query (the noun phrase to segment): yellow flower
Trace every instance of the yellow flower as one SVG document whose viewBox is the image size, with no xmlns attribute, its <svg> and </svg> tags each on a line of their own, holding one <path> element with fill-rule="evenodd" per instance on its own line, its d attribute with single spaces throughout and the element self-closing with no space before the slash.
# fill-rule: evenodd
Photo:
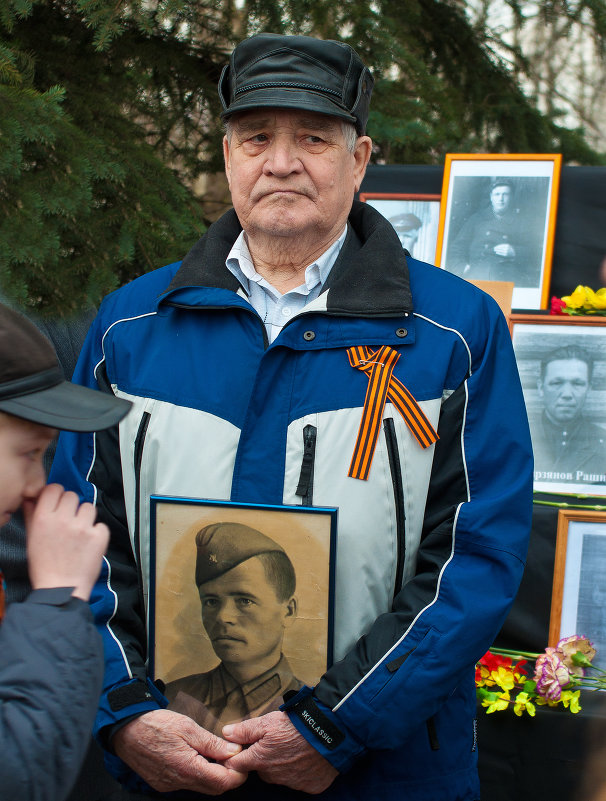
<svg viewBox="0 0 606 801">
<path fill-rule="evenodd" d="M 509 706 L 510 698 L 509 692 L 506 692 L 499 694 L 496 700 L 492 701 L 489 699 L 485 699 L 481 702 L 483 706 L 487 707 L 487 714 L 494 713 L 492 712 L 505 710 Z"/>
<path fill-rule="evenodd" d="M 589 288 L 582 285 L 578 285 L 571 295 L 562 297 L 562 300 L 565 302 L 567 307 L 575 309 L 581 308 L 587 303 L 587 292 L 585 291 Z"/>
<path fill-rule="evenodd" d="M 598 309 L 606 309 L 606 288 L 599 288 L 596 293 L 592 292 L 591 295 L 591 304 L 593 308 Z"/>
<path fill-rule="evenodd" d="M 550 707 L 557 707 L 561 701 L 555 701 L 544 697 L 539 695 L 537 695 L 535 699 L 536 704 L 540 706 L 544 706 L 546 705 Z"/>
<path fill-rule="evenodd" d="M 575 691 L 571 691 L 563 691 L 561 697 L 562 702 L 565 708 L 570 708 L 570 711 L 575 714 L 582 710 L 579 702 L 580 690 Z"/>
<path fill-rule="evenodd" d="M 484 665 L 480 663 L 476 664 L 475 682 L 477 687 L 491 686 L 495 683 L 490 678 L 490 670 Z"/>
<path fill-rule="evenodd" d="M 491 673 L 491 677 L 497 685 L 505 691 L 509 691 L 513 689 L 515 681 L 512 669 L 500 665 L 497 670 L 493 670 Z"/>
<path fill-rule="evenodd" d="M 516 697 L 513 711 L 517 716 L 521 716 L 525 710 L 530 716 L 535 716 L 535 707 L 531 700 L 527 692 L 521 692 Z"/>
</svg>

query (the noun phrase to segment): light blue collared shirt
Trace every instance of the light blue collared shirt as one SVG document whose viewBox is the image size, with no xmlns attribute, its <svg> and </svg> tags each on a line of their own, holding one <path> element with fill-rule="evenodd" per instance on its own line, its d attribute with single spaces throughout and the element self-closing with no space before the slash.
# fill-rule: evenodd
<svg viewBox="0 0 606 801">
<path fill-rule="evenodd" d="M 226 261 L 226 266 L 239 282 L 248 296 L 248 300 L 264 322 L 270 344 L 274 340 L 286 322 L 299 312 L 309 303 L 317 298 L 337 258 L 346 236 L 347 226 L 340 237 L 313 263 L 306 268 L 304 283 L 282 295 L 265 279 L 257 273 L 248 248 L 244 231 L 241 232 L 231 249 Z"/>
</svg>

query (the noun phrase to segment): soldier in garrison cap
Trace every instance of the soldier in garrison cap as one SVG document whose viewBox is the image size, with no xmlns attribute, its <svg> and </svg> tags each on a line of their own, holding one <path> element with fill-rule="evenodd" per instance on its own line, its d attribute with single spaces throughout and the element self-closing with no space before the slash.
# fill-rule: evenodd
<svg viewBox="0 0 606 801">
<path fill-rule="evenodd" d="M 413 213 L 403 213 L 390 217 L 389 221 L 394 228 L 403 247 L 407 250 L 410 255 L 413 255 L 414 246 L 418 239 L 419 233 L 422 223 L 418 216 Z"/>
<path fill-rule="evenodd" d="M 219 735 L 225 724 L 257 716 L 279 708 L 286 692 L 299 690 L 303 685 L 294 675 L 282 651 L 285 630 L 296 619 L 297 601 L 294 595 L 296 583 L 295 571 L 287 554 L 278 543 L 257 530 L 239 523 L 215 523 L 202 528 L 195 537 L 197 552 L 195 579 L 199 590 L 203 624 L 220 663 L 210 671 L 187 676 L 168 683 L 165 692 L 170 709 L 188 715 L 202 727 Z"/>
<path fill-rule="evenodd" d="M 469 280 L 483 280 L 514 281 L 517 287 L 539 286 L 540 278 L 541 255 L 538 238 L 530 226 L 530 217 L 516 201 L 516 179 L 497 177 L 490 181 L 487 201 L 464 222 L 448 249 L 446 261 L 447 268 Z"/>
</svg>

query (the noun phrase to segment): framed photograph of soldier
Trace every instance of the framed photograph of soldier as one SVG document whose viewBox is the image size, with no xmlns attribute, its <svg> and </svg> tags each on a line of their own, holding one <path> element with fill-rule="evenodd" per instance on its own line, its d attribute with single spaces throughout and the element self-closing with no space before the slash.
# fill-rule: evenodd
<svg viewBox="0 0 606 801">
<path fill-rule="evenodd" d="M 510 320 L 513 344 L 529 419 L 535 461 L 534 474 L 534 490 L 540 492 L 598 496 L 606 496 L 606 317 L 572 317 L 512 314 Z"/>
<path fill-rule="evenodd" d="M 589 510 L 562 510 L 558 511 L 558 521 L 549 633 L 549 645 L 555 646 L 561 638 L 574 635 L 584 635 L 592 642 L 597 653 L 593 663 L 606 670 L 606 512 Z"/>
<path fill-rule="evenodd" d="M 561 154 L 447 154 L 444 170 L 435 264 L 468 280 L 497 281 L 514 281 L 512 305 L 514 309 L 531 311 L 547 308 L 561 165 Z"/>
<path fill-rule="evenodd" d="M 332 662 L 333 642 L 334 579 L 337 509 L 244 504 L 157 495 L 151 498 L 149 629 L 150 676 L 164 683 L 170 709 L 186 714 L 207 729 L 220 735 L 223 725 L 278 709 L 286 692 L 316 683 Z"/>
<path fill-rule="evenodd" d="M 434 264 L 440 213 L 440 195 L 432 194 L 410 194 L 361 192 L 359 196 L 360 200 L 369 204 L 379 211 L 394 227 L 402 245 L 415 259 Z"/>
</svg>

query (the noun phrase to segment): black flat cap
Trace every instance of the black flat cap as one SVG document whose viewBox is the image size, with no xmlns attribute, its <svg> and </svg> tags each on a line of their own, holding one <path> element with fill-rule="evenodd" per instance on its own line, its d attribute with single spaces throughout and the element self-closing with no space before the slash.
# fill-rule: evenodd
<svg viewBox="0 0 606 801">
<path fill-rule="evenodd" d="M 108 428 L 121 420 L 130 409 L 131 403 L 100 391 L 91 389 L 66 381 L 52 344 L 27 318 L 0 302 L 0 411 L 52 428 L 81 432 L 88 432 Z"/>
<path fill-rule="evenodd" d="M 374 82 L 370 72 L 353 49 L 345 43 L 302 36 L 288 36 L 265 33 L 251 37 L 238 44 L 232 53 L 229 64 L 224 67 L 219 83 L 219 96 L 224 109 L 220 117 L 225 120 L 234 113 L 265 107 L 305 110 L 336 117 L 354 123 L 359 136 L 364 134 L 368 117 L 370 99 Z"/>
</svg>

